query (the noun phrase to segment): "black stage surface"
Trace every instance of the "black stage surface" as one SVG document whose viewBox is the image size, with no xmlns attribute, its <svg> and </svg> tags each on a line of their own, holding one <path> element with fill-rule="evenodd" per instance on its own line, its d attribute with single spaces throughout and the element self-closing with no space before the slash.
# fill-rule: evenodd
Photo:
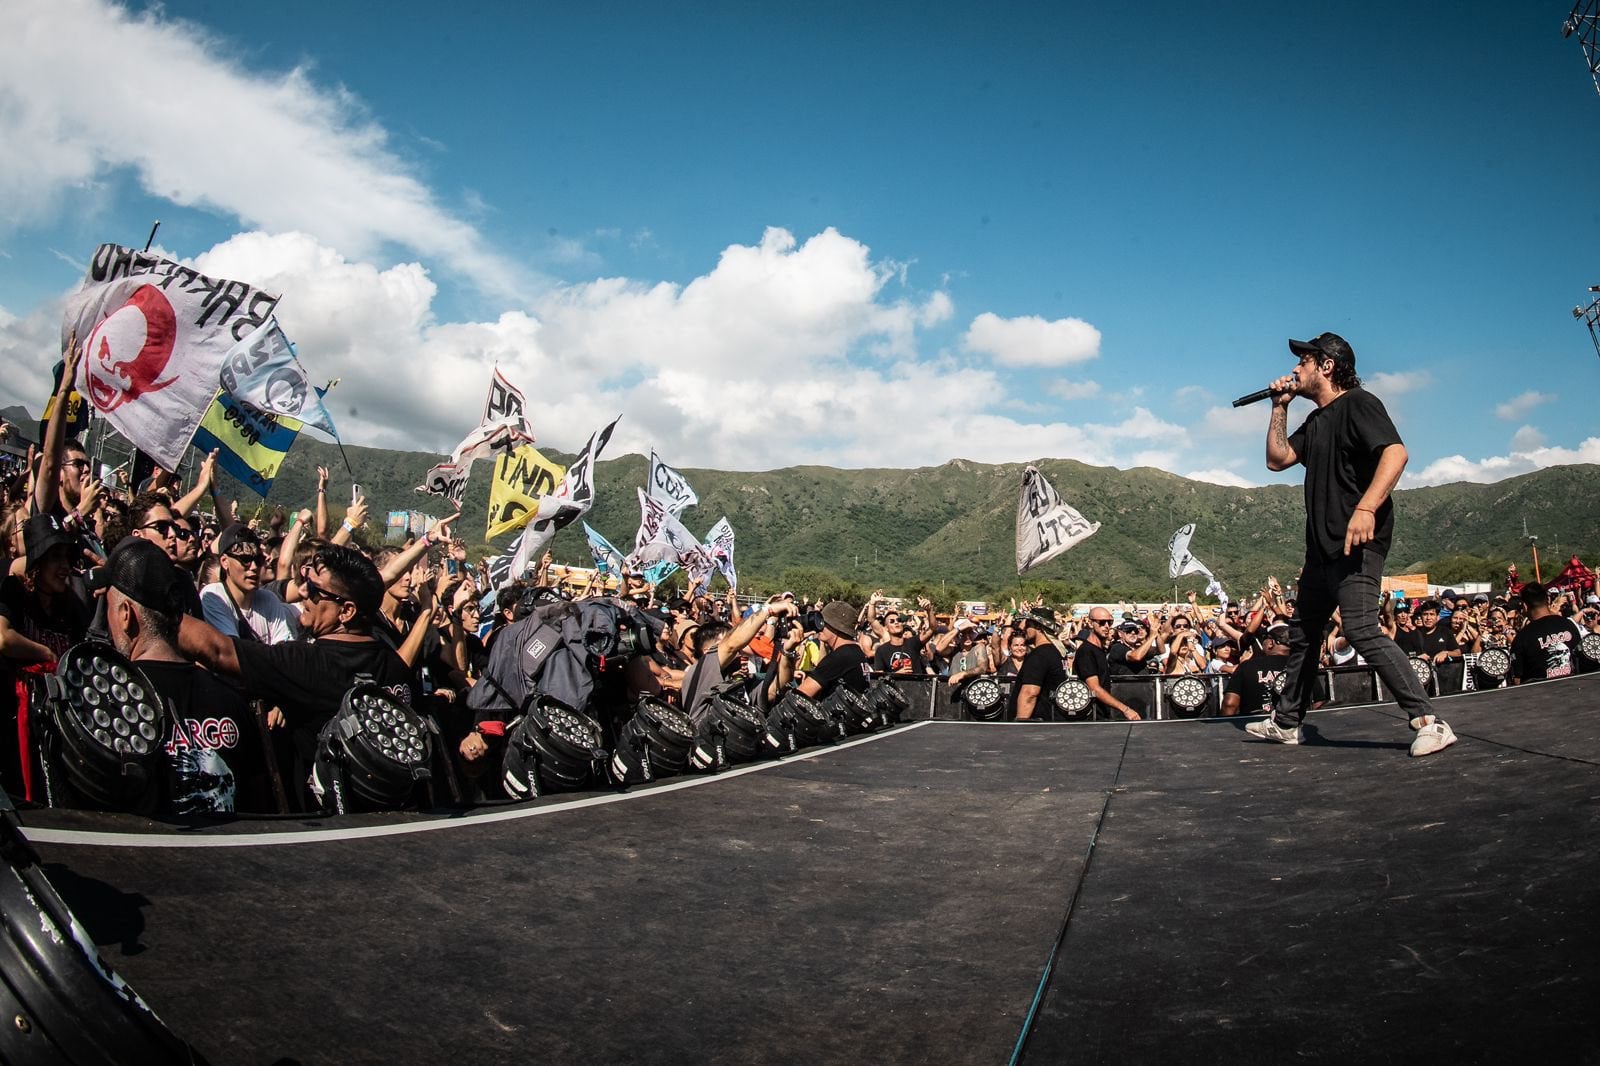
<svg viewBox="0 0 1600 1066">
<path fill-rule="evenodd" d="M 803 758 L 600 803 L 549 803 L 445 820 L 366 818 L 392 835 L 279 822 L 173 837 L 171 827 L 48 811 L 23 815 L 53 880 L 114 965 L 174 1029 L 217 1063 L 766 1062 L 1130 1062 L 1600 1061 L 1600 675 L 1439 701 L 1461 741 L 1437 757 L 1409 759 L 1409 730 L 1391 705 L 1314 714 L 1305 746 L 1290 749 L 1247 739 L 1242 720 L 1038 726 L 925 723 Z M 83 837 L 88 825 L 162 835 Z"/>
</svg>

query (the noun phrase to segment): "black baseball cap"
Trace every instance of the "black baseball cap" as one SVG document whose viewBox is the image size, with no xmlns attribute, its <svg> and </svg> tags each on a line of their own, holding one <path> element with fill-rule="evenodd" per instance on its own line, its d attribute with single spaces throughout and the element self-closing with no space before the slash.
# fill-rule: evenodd
<svg viewBox="0 0 1600 1066">
<path fill-rule="evenodd" d="M 1288 345 L 1291 352 L 1297 356 L 1312 355 L 1322 358 L 1331 358 L 1337 363 L 1344 363 L 1354 367 L 1355 359 L 1353 350 L 1346 340 L 1339 335 L 1329 332 L 1325 332 L 1308 341 L 1288 340 Z"/>
<path fill-rule="evenodd" d="M 157 544 L 141 538 L 130 536 L 123 539 L 112 552 L 97 585 L 112 588 L 145 607 L 173 616 L 184 614 L 190 598 L 188 579 Z"/>
<path fill-rule="evenodd" d="M 29 569 L 35 566 L 55 547 L 65 545 L 77 549 L 81 542 L 77 534 L 67 529 L 57 517 L 51 514 L 40 514 L 26 520 L 22 529 L 26 563 Z"/>
<path fill-rule="evenodd" d="M 217 539 L 218 555 L 223 556 L 231 554 L 234 548 L 243 542 L 253 546 L 260 547 L 260 537 L 247 525 L 240 522 L 232 522 L 222 530 Z"/>
<path fill-rule="evenodd" d="M 1283 644 L 1288 644 L 1291 626 L 1280 622 L 1267 627 L 1265 631 L 1265 638 Z"/>
</svg>

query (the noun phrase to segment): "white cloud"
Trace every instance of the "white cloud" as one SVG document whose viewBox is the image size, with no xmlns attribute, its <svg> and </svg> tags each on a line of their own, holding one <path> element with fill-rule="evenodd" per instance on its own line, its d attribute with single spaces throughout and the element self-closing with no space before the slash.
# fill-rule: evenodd
<svg viewBox="0 0 1600 1066">
<path fill-rule="evenodd" d="M 1380 396 L 1391 397 L 1419 390 L 1430 384 L 1432 379 L 1431 373 L 1427 371 L 1409 371 L 1407 372 L 1378 372 L 1364 378 L 1364 384 Z"/>
<path fill-rule="evenodd" d="M 1052 395 L 1065 400 L 1074 400 L 1094 397 L 1100 393 L 1101 387 L 1098 382 L 1090 380 L 1074 381 L 1063 379 L 1057 379 L 1050 382 L 1046 387 L 1047 391 Z"/>
<path fill-rule="evenodd" d="M 1545 438 L 1542 432 L 1532 425 L 1524 425 L 1512 436 L 1510 448 L 1513 453 L 1526 453 L 1542 448 L 1545 444 Z"/>
<path fill-rule="evenodd" d="M 388 135 L 343 88 L 319 86 L 304 67 L 273 75 L 247 71 L 228 54 L 237 46 L 214 39 L 194 24 L 166 17 L 159 7 L 140 15 L 102 0 L 24 0 L 6 6 L 6 32 L 0 38 L 0 229 L 38 221 L 63 207 L 63 190 L 95 183 L 117 168 L 129 168 L 149 194 L 180 204 L 221 212 L 270 231 L 307 231 L 324 243 L 358 257 L 373 256 L 392 243 L 436 258 L 487 291 L 511 295 L 523 286 L 516 267 L 487 247 L 479 232 L 447 211 L 388 145 Z"/>
<path fill-rule="evenodd" d="M 1180 475 L 1188 479 L 1226 486 L 1247 488 L 1254 487 L 1257 483 L 1252 482 L 1230 470 L 1212 468 L 1192 471 Z"/>
<path fill-rule="evenodd" d="M 964 346 L 972 351 L 987 354 L 1002 366 L 1060 366 L 1093 359 L 1098 356 L 1101 334 L 1095 327 L 1076 317 L 1048 321 L 1036 315 L 1005 319 L 986 311 L 974 319 L 963 338 Z"/>
<path fill-rule="evenodd" d="M 1402 480 L 1404 488 L 1464 481 L 1489 483 L 1547 467 L 1583 463 L 1600 463 L 1600 437 L 1589 437 L 1574 449 L 1555 447 L 1538 447 L 1523 451 L 1514 450 L 1506 456 L 1494 456 L 1474 461 L 1459 454 L 1433 461 L 1417 474 L 1407 473 Z"/>
<path fill-rule="evenodd" d="M 1516 421 L 1523 418 L 1536 407 L 1556 399 L 1555 395 L 1529 390 L 1495 407 L 1495 416 L 1506 421 Z"/>
</svg>

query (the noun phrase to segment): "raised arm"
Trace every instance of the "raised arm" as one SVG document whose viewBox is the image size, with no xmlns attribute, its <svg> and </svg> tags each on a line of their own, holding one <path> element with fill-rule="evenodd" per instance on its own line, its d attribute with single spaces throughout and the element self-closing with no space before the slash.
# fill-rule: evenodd
<svg viewBox="0 0 1600 1066">
<path fill-rule="evenodd" d="M 1287 425 L 1287 409 L 1295 394 L 1296 378 L 1292 373 L 1279 378 L 1270 386 L 1275 392 L 1272 403 L 1266 440 L 1266 464 L 1269 470 L 1278 471 L 1287 469 L 1299 462 L 1299 457 L 1289 443 Z"/>
<path fill-rule="evenodd" d="M 41 444 L 39 465 L 35 477 L 32 496 L 33 514 L 46 514 L 55 511 L 59 503 L 59 479 L 61 459 L 65 443 L 68 418 L 68 401 L 74 384 L 79 355 L 75 330 L 69 337 L 67 349 L 63 356 L 63 368 L 61 380 L 53 400 L 53 413 Z"/>
<path fill-rule="evenodd" d="M 194 488 L 173 504 L 172 511 L 178 516 L 188 516 L 203 498 L 211 492 L 215 477 L 215 468 L 218 456 L 218 450 L 213 449 L 201 463 Z"/>
</svg>

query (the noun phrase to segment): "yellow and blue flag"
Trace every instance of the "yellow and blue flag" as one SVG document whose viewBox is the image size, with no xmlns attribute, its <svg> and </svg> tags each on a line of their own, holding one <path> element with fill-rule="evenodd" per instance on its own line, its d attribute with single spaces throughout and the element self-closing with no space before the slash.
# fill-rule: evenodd
<svg viewBox="0 0 1600 1066">
<path fill-rule="evenodd" d="M 242 403 L 225 390 L 219 390 L 195 434 L 191 444 L 203 452 L 218 451 L 218 466 L 260 496 L 266 496 L 288 451 L 304 425 L 301 421 L 284 415 L 270 414 Z"/>
</svg>

